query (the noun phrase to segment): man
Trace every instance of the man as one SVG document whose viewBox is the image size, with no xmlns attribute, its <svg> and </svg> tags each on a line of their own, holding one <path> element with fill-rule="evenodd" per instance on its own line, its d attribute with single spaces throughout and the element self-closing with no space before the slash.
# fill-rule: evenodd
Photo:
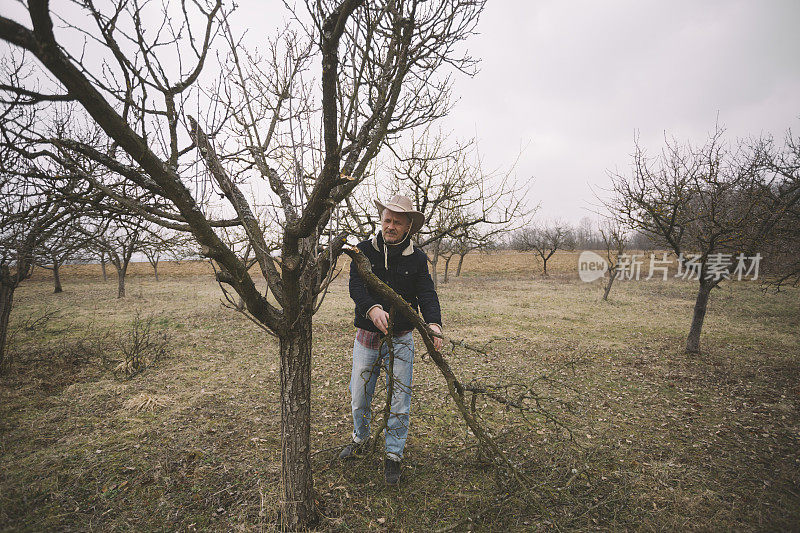
<svg viewBox="0 0 800 533">
<path fill-rule="evenodd" d="M 374 274 L 401 296 L 416 310 L 420 310 L 423 318 L 433 331 L 441 335 L 441 319 L 440 304 L 429 272 L 425 253 L 411 242 L 411 238 L 423 225 L 425 218 L 423 214 L 414 210 L 410 199 L 402 195 L 396 195 L 384 204 L 375 200 L 381 219 L 381 231 L 375 236 L 358 244 L 358 248 L 370 260 Z M 380 341 L 388 333 L 390 304 L 380 299 L 367 288 L 355 267 L 351 264 L 349 287 L 350 295 L 355 303 L 355 324 L 357 331 L 353 351 L 353 362 L 350 385 L 351 405 L 354 427 L 351 441 L 340 454 L 340 459 L 350 459 L 362 455 L 370 436 L 371 404 L 377 378 L 383 363 L 388 367 L 388 345 Z M 398 312 L 394 318 L 391 342 L 394 354 L 393 367 L 393 390 L 390 413 L 385 434 L 385 479 L 389 485 L 398 485 L 401 474 L 401 462 L 409 428 L 412 376 L 414 353 L 411 323 Z M 442 339 L 435 336 L 434 341 L 437 351 L 442 345 Z"/>
</svg>

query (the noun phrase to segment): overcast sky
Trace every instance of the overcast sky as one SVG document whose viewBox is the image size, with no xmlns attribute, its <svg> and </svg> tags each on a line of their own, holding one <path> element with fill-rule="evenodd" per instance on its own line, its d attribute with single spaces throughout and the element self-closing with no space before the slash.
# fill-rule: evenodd
<svg viewBox="0 0 800 533">
<path fill-rule="evenodd" d="M 453 93 L 460 100 L 442 126 L 463 139 L 476 135 L 487 167 L 508 167 L 522 150 L 516 171 L 519 182 L 531 180 L 528 197 L 530 206 L 541 204 L 540 218 L 561 217 L 572 222 L 592 213 L 593 191 L 608 185 L 607 170 L 627 170 L 635 132 L 651 153 L 662 147 L 665 133 L 678 139 L 702 142 L 719 119 L 731 139 L 764 133 L 781 136 L 788 127 L 800 132 L 800 0 L 671 0 L 667 1 L 619 0 L 489 0 L 478 27 L 479 34 L 466 43 L 471 55 L 481 60 L 479 75 L 473 78 L 457 77 Z M 287 15 L 279 0 L 241 0 L 234 24 L 240 30 L 248 30 L 248 41 L 258 46 L 283 23 Z"/>
<path fill-rule="evenodd" d="M 732 138 L 769 132 L 780 136 L 789 127 L 800 131 L 800 1 L 525 1 L 489 1 L 480 23 L 480 34 L 469 42 L 470 53 L 481 59 L 481 72 L 474 78 L 457 79 L 454 93 L 461 98 L 446 124 L 461 135 L 477 134 L 484 157 L 496 165 L 508 164 L 525 147 L 516 172 L 520 179 L 533 178 L 528 200 L 541 204 L 541 217 L 561 217 L 574 222 L 586 215 L 594 202 L 590 184 L 601 187 L 608 183 L 607 170 L 627 170 L 637 130 L 642 144 L 653 152 L 663 145 L 664 135 L 701 142 L 713 128 L 718 116 Z"/>
<path fill-rule="evenodd" d="M 508 167 L 522 150 L 516 173 L 519 181 L 530 181 L 528 198 L 530 206 L 540 204 L 539 218 L 559 217 L 575 223 L 583 216 L 593 216 L 594 190 L 608 185 L 608 170 L 628 170 L 635 132 L 651 153 L 662 148 L 665 136 L 702 143 L 719 119 L 731 139 L 766 133 L 782 136 L 787 128 L 800 129 L 800 0 L 652 0 L 489 0 L 475 36 L 466 43 L 471 55 L 481 60 L 479 75 L 473 78 L 457 77 L 453 94 L 460 99 L 442 126 L 463 139 L 476 135 L 488 167 Z M 284 18 L 278 10 L 265 9 L 263 0 L 241 0 L 240 20 L 249 21 L 250 33 L 276 28 Z"/>
</svg>

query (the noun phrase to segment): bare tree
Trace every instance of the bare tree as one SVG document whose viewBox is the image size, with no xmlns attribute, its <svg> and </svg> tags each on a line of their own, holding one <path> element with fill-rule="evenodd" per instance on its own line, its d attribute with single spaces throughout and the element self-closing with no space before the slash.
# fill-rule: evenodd
<svg viewBox="0 0 800 533">
<path fill-rule="evenodd" d="M 107 282 L 107 270 L 106 266 L 107 260 L 105 252 L 100 249 L 97 253 L 97 257 L 101 267 L 101 271 L 103 280 L 103 282 Z"/>
<path fill-rule="evenodd" d="M 604 244 L 602 237 L 595 229 L 594 224 L 591 218 L 584 216 L 579 221 L 574 230 L 575 244 L 576 249 L 589 250 L 602 249 Z"/>
<path fill-rule="evenodd" d="M 456 278 L 461 275 L 464 259 L 467 254 L 475 250 L 488 250 L 489 244 L 493 241 L 493 237 L 487 233 L 481 233 L 476 229 L 467 229 L 456 237 L 454 241 L 454 249 L 459 258 L 456 269 Z"/>
<path fill-rule="evenodd" d="M 88 224 L 82 230 L 87 238 L 91 239 L 93 246 L 103 252 L 115 269 L 117 274 L 118 287 L 117 298 L 124 298 L 126 294 L 125 284 L 128 267 L 135 252 L 142 251 L 148 230 L 142 220 L 137 217 L 117 213 L 105 219 L 98 220 L 93 223 Z"/>
<path fill-rule="evenodd" d="M 513 235 L 512 244 L 514 249 L 522 251 L 535 251 L 542 261 L 543 275 L 547 276 L 547 261 L 559 250 L 570 250 L 574 248 L 575 241 L 573 231 L 566 222 L 555 220 L 520 229 Z"/>
<path fill-rule="evenodd" d="M 158 268 L 160 260 L 165 257 L 171 258 L 177 260 L 188 255 L 189 241 L 188 237 L 185 233 L 167 229 L 160 226 L 149 225 L 143 238 L 140 238 L 138 248 L 141 253 L 145 255 L 148 261 L 153 268 L 155 281 L 159 281 Z"/>
<path fill-rule="evenodd" d="M 485 240 L 524 225 L 528 212 L 522 200 L 520 190 L 512 178 L 514 166 L 505 171 L 486 171 L 474 140 L 455 145 L 441 132 L 434 133 L 427 129 L 420 135 L 414 136 L 406 149 L 395 149 L 390 167 L 391 177 L 387 190 L 388 194 L 402 193 L 410 197 L 416 209 L 426 215 L 426 223 L 416 237 L 418 244 L 428 250 L 434 284 L 438 287 L 438 262 L 445 245 L 444 240 L 477 238 L 481 234 Z M 368 220 L 369 214 L 362 214 L 361 218 Z"/>
<path fill-rule="evenodd" d="M 766 139 L 756 140 L 753 146 L 738 142 L 732 148 L 724 141 L 722 128 L 717 127 L 702 146 L 668 141 L 658 157 L 650 158 L 636 140 L 632 175 L 611 174 L 615 197 L 609 208 L 616 208 L 618 220 L 661 240 L 678 256 L 681 269 L 686 273 L 691 264 L 699 285 L 691 326 L 686 344 L 686 352 L 697 353 L 700 349 L 700 336 L 711 292 L 739 266 L 736 259 L 755 255 L 761 245 L 800 198 L 800 187 L 796 170 L 785 174 L 765 164 L 773 151 Z"/>
<path fill-rule="evenodd" d="M 38 245 L 35 253 L 37 265 L 53 272 L 54 294 L 63 292 L 60 273 L 61 266 L 73 259 L 78 259 L 80 254 L 84 252 L 87 246 L 87 238 L 78 230 L 79 218 L 73 217 L 70 224 L 62 224 L 43 242 Z"/>
<path fill-rule="evenodd" d="M 777 149 L 770 138 L 756 140 L 749 145 L 763 162 L 767 172 L 777 175 L 775 186 L 769 189 L 767 194 L 772 198 L 772 204 L 778 208 L 785 207 L 784 215 L 779 219 L 763 241 L 763 251 L 766 261 L 765 272 L 769 277 L 766 281 L 766 286 L 779 290 L 785 284 L 797 285 L 800 280 L 800 202 L 794 203 L 780 200 L 790 197 L 800 185 L 800 138 L 794 137 L 789 130 L 785 136 L 783 149 Z"/>
<path fill-rule="evenodd" d="M 60 139 L 57 148 L 80 164 L 82 157 L 150 193 L 158 202 L 144 202 L 106 186 L 100 190 L 136 215 L 169 228 L 190 232 L 217 267 L 217 280 L 240 296 L 250 317 L 280 339 L 282 468 L 281 520 L 285 528 L 305 528 L 316 522 L 310 460 L 310 393 L 311 323 L 345 238 L 327 231 L 332 216 L 363 178 L 366 169 L 384 145 L 397 139 L 404 130 L 421 126 L 444 115 L 449 108 L 450 79 L 442 68 L 471 72 L 475 61 L 454 51 L 474 29 L 484 1 L 459 0 L 366 2 L 354 0 L 306 2 L 307 13 L 295 12 L 297 30 L 284 32 L 284 40 L 273 40 L 265 59 L 246 53 L 224 22 L 221 2 L 164 3 L 160 8 L 161 31 L 145 31 L 141 10 L 157 6 L 110 2 L 107 11 L 87 2 L 58 14 L 63 26 L 56 37 L 47 0 L 29 0 L 30 27 L 0 16 L 0 38 L 33 54 L 61 86 L 47 94 L 29 86 L 12 85 L 5 89 L 15 95 L 30 94 L 38 103 L 55 98 L 76 100 L 109 138 L 101 147 L 74 139 Z M 212 38 L 221 31 L 230 45 L 216 97 L 202 103 L 203 115 L 187 119 L 191 96 L 204 97 L 193 89 L 209 56 Z M 222 240 L 217 229 L 233 224 L 243 227 L 275 304 L 258 291 L 245 263 Z M 262 228 L 243 187 L 247 181 L 268 183 L 270 197 L 260 201 L 275 209 L 277 227 Z M 101 49 L 92 54 L 92 65 L 62 37 L 70 31 L 85 35 Z M 232 220 L 215 218 L 211 198 L 220 198 Z M 269 254 L 269 234 L 276 235 L 282 247 L 279 260 Z M 308 69 L 313 59 L 321 65 L 319 78 Z M 202 166 L 192 157 L 199 153 Z"/>
<path fill-rule="evenodd" d="M 766 262 L 765 274 L 769 276 L 765 281 L 765 286 L 779 290 L 784 286 L 797 286 L 800 281 L 800 209 L 796 205 L 786 211 L 785 217 L 776 225 L 774 233 L 765 240 L 763 248 Z"/>
<path fill-rule="evenodd" d="M 456 243 L 454 238 L 443 238 L 441 241 L 440 251 L 439 252 L 441 256 L 445 258 L 444 275 L 443 283 L 448 283 L 449 266 L 452 259 L 456 254 Z"/>
<path fill-rule="evenodd" d="M 446 259 L 445 266 L 445 273 L 444 282 L 446 283 L 448 279 L 448 274 L 449 264 L 453 257 L 459 256 L 456 268 L 455 276 L 460 277 L 464 260 L 468 253 L 478 250 L 484 252 L 488 252 L 494 245 L 496 239 L 501 238 L 507 233 L 511 231 L 512 226 L 482 225 L 480 226 L 466 226 L 458 230 L 453 237 L 443 240 L 445 250 L 444 255 Z"/>
<path fill-rule="evenodd" d="M 605 283 L 603 295 L 603 300 L 607 301 L 612 286 L 619 273 L 620 257 L 624 254 L 628 241 L 628 237 L 623 226 L 617 220 L 611 219 L 607 219 L 600 225 L 599 230 L 602 240 L 608 267 L 608 278 Z"/>
<path fill-rule="evenodd" d="M 27 148 L 27 139 L 15 133 L 15 124 L 24 128 L 37 121 L 36 114 L 20 108 L 13 101 L 0 118 L 0 370 L 8 364 L 5 355 L 9 319 L 12 309 L 15 290 L 25 280 L 29 278 L 37 258 L 37 250 L 60 232 L 65 227 L 69 227 L 76 212 L 74 201 L 87 193 L 85 186 L 82 191 L 74 178 L 59 174 L 44 158 L 30 157 Z"/>
</svg>

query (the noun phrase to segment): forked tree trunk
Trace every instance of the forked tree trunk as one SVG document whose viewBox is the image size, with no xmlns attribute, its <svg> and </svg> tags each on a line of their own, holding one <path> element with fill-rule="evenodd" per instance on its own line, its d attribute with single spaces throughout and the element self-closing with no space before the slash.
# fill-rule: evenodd
<svg viewBox="0 0 800 533">
<path fill-rule="evenodd" d="M 60 277 L 60 263 L 53 261 L 54 287 L 54 293 L 59 293 L 63 292 Z"/>
<path fill-rule="evenodd" d="M 154 260 L 156 261 L 151 261 L 151 264 L 154 270 L 154 273 L 155 281 L 159 281 L 158 272 L 158 260 Z"/>
<path fill-rule="evenodd" d="M 285 530 L 293 530 L 311 527 L 317 522 L 318 518 L 313 499 L 313 484 L 310 457 L 310 400 L 312 325 L 311 316 L 300 316 L 294 327 L 280 334 L 281 430 L 282 464 L 282 477 L 281 527 Z"/>
<path fill-rule="evenodd" d="M 712 282 L 702 279 L 700 282 L 700 287 L 698 291 L 690 331 L 687 339 L 685 352 L 689 353 L 699 353 L 700 349 L 700 336 L 707 308 L 710 292 L 714 285 Z"/>
<path fill-rule="evenodd" d="M 8 327 L 10 314 L 13 302 L 13 297 L 15 286 L 0 282 L 0 372 L 4 369 L 6 362 L 5 358 Z"/>
</svg>

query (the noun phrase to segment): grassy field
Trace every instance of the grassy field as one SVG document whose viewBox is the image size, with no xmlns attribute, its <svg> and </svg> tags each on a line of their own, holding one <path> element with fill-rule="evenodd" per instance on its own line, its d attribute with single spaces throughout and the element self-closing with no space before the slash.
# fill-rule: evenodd
<svg viewBox="0 0 800 533">
<path fill-rule="evenodd" d="M 800 289 L 764 294 L 756 282 L 727 282 L 712 294 L 699 357 L 682 353 L 695 296 L 696 284 L 679 280 L 617 283 L 608 302 L 601 301 L 601 288 L 577 280 L 574 254 L 560 254 L 547 266 L 553 276 L 542 278 L 531 254 L 468 255 L 462 274 L 439 289 L 448 337 L 487 347 L 488 356 L 457 348 L 445 354 L 461 381 L 526 386 L 538 394 L 541 413 L 518 414 L 480 396 L 476 405 L 485 425 L 535 485 L 523 490 L 478 457 L 475 440 L 456 413 L 435 366 L 421 358 L 415 366 L 412 425 L 404 463 L 407 477 L 399 490 L 384 487 L 379 455 L 345 466 L 334 459 L 351 432 L 347 387 L 354 330 L 344 276 L 336 281 L 314 322 L 312 438 L 315 483 L 324 516 L 321 531 L 463 531 L 612 530 L 800 530 Z M 64 268 L 64 294 L 53 294 L 48 271 L 41 271 L 18 290 L 12 315 L 11 368 L 0 380 L 0 530 L 178 530 L 275 530 L 279 493 L 280 453 L 277 342 L 241 316 L 221 305 L 221 293 L 204 263 L 161 266 L 161 282 L 152 281 L 149 264 L 133 265 L 126 299 L 117 300 L 114 278 L 103 284 L 96 265 Z M 113 369 L 124 359 L 136 319 L 151 324 L 150 339 L 166 345 L 165 355 L 132 379 Z"/>
</svg>

